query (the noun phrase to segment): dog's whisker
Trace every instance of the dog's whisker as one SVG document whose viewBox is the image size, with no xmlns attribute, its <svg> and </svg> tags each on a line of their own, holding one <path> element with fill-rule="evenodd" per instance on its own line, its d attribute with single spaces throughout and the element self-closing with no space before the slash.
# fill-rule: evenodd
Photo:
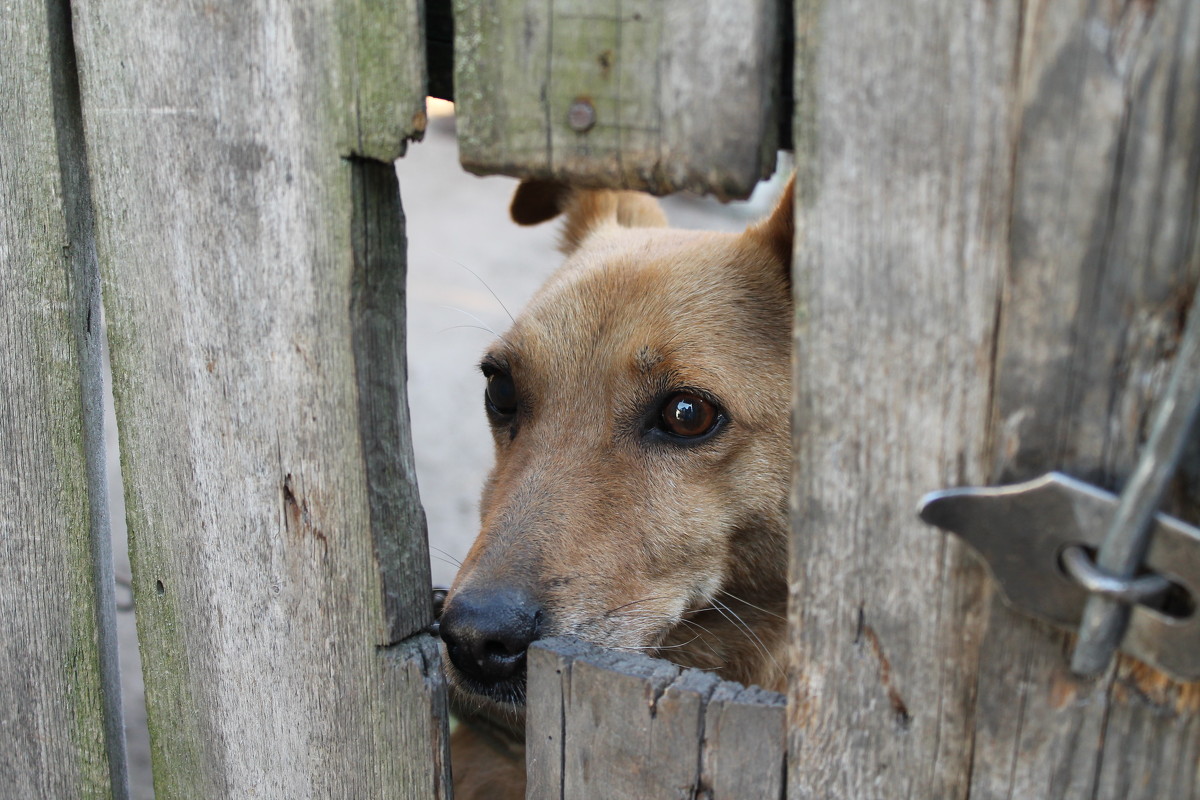
<svg viewBox="0 0 1200 800">
<path fill-rule="evenodd" d="M 501 335 L 479 317 L 476 315 L 464 309 L 458 307 L 446 305 L 440 305 L 437 307 L 447 310 L 458 312 L 472 319 L 495 336 L 502 339 Z"/>
<path fill-rule="evenodd" d="M 697 634 L 690 639 L 684 642 L 670 645 L 659 645 L 651 647 L 639 648 L 640 649 L 665 650 L 678 649 L 686 647 L 701 638 L 701 634 Z"/>
<path fill-rule="evenodd" d="M 716 610 L 719 613 L 739 630 L 745 633 L 750 638 L 759 645 L 763 652 L 766 653 L 765 646 L 745 621 L 735 612 L 719 600 L 714 598 L 713 602 Z"/>
<path fill-rule="evenodd" d="M 701 645 L 716 659 L 721 660 L 721 658 L 707 637 L 711 637 L 719 641 L 719 637 L 709 629 L 700 624 L 690 620 L 680 620 L 692 630 L 698 631 L 697 636 Z"/>
<path fill-rule="evenodd" d="M 515 320 L 512 314 L 498 296 L 481 276 L 471 269 L 457 260 L 451 259 L 453 262 L 476 278 L 492 296 L 504 311 L 511 321 L 515 324 Z"/>
<path fill-rule="evenodd" d="M 761 653 L 771 660 L 778 669 L 783 669 L 774 656 L 754 631 L 742 618 L 720 601 L 714 598 L 713 602 L 718 606 L 718 611 L 737 627 L 754 643 Z"/>
<path fill-rule="evenodd" d="M 715 636 L 716 634 L 702 624 L 690 619 L 682 618 L 678 621 L 682 624 L 701 631 L 709 635 Z"/>
<path fill-rule="evenodd" d="M 718 609 L 714 606 L 706 606 L 699 608 L 693 609 L 689 609 L 683 613 L 686 614 L 696 614 L 709 611 L 717 611 Z"/>
<path fill-rule="evenodd" d="M 477 325 L 462 324 L 460 325 L 449 326 L 438 331 L 439 335 L 452 330 L 465 329 L 473 329 L 483 331 L 492 335 L 497 335 L 489 328 Z"/>
<path fill-rule="evenodd" d="M 771 611 L 749 602 L 735 595 L 731 592 L 723 589 L 722 593 L 742 604 L 768 615 L 782 620 L 786 620 L 786 616 Z"/>
<path fill-rule="evenodd" d="M 610 616 L 623 609 L 640 604 L 664 599 L 666 598 L 655 596 L 657 597 L 649 597 L 629 602 L 608 610 L 603 613 L 603 616 Z"/>
<path fill-rule="evenodd" d="M 660 642 L 671 634 L 670 629 L 661 629 L 664 624 L 674 624 L 686 626 L 696 632 L 689 640 L 674 644 L 659 644 L 643 646 L 608 644 L 612 649 L 655 652 L 660 651 L 683 650 L 694 645 L 700 646 L 717 662 L 723 660 L 707 637 L 716 637 L 713 632 L 701 624 L 683 617 L 675 619 L 660 615 L 653 615 L 607 612 L 602 621 L 599 617 L 595 621 L 609 622 L 608 631 L 619 621 L 621 624 L 636 623 L 649 623 L 652 630 L 656 628 L 660 629 L 657 637 Z M 645 600 L 630 603 L 618 608 L 623 609 Z M 712 610 L 716 612 L 716 608 L 696 609 L 692 611 Z"/>
<path fill-rule="evenodd" d="M 430 544 L 429 547 L 431 550 L 435 550 L 447 559 L 452 563 L 460 567 L 462 566 L 462 562 L 447 551 L 443 549 Z"/>
<path fill-rule="evenodd" d="M 606 622 L 609 624 L 616 624 L 624 622 L 637 622 L 641 621 L 666 622 L 670 621 L 670 617 L 657 614 L 645 614 L 635 611 L 620 613 L 606 613 L 592 619 L 591 622 Z"/>
<path fill-rule="evenodd" d="M 645 645 L 641 646 L 635 645 L 611 645 L 609 649 L 615 649 L 625 651 L 651 651 L 655 652 L 664 650 L 677 649 L 687 646 L 700 637 L 698 635 L 687 641 L 672 645 Z"/>
</svg>

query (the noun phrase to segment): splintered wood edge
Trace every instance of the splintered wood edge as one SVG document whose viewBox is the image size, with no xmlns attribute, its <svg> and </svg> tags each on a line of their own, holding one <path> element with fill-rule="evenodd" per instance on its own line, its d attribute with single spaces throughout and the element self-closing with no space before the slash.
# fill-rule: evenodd
<svg viewBox="0 0 1200 800">
<path fill-rule="evenodd" d="M 610 650 L 572 638 L 558 637 L 534 642 L 528 657 L 527 770 L 529 799 L 564 798 L 567 718 L 571 713 L 571 689 L 575 665 L 584 665 L 588 680 L 605 680 L 605 673 L 642 681 L 646 687 L 654 742 L 643 774 L 658 776 L 672 785 L 682 780 L 697 790 L 713 791 L 715 800 L 752 787 L 773 796 L 783 791 L 786 750 L 785 697 L 781 693 L 721 680 L 710 672 L 686 668 L 641 654 Z M 775 726 L 778 730 L 776 753 L 760 755 L 754 762 L 766 767 L 742 777 L 744 756 L 735 745 L 721 760 L 720 734 L 728 729 L 730 742 L 736 742 L 747 725 L 754 728 L 761 740 Z M 690 760 L 683 770 L 671 769 L 680 760 Z M 761 741 L 753 745 L 761 752 Z"/>
</svg>

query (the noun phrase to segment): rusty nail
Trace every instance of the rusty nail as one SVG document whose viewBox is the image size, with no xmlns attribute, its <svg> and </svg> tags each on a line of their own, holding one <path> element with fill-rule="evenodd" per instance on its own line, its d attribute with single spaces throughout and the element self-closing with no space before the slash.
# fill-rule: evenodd
<svg viewBox="0 0 1200 800">
<path fill-rule="evenodd" d="M 596 111 L 588 100 L 579 99 L 572 103 L 568 112 L 568 124 L 574 131 L 582 133 L 591 129 L 596 121 Z"/>
</svg>

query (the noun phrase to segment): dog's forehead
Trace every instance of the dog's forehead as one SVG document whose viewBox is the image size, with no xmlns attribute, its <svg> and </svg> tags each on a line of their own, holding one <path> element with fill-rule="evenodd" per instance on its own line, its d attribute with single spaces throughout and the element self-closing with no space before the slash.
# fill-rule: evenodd
<svg viewBox="0 0 1200 800">
<path fill-rule="evenodd" d="M 575 253 L 539 292 L 504 338 L 503 350 L 529 379 L 539 372 L 546 378 L 584 382 L 636 372 L 648 376 L 670 374 L 678 383 L 702 385 L 713 383 L 717 374 L 732 372 L 747 355 L 786 359 L 790 301 L 785 280 L 736 234 L 658 230 L 622 231 L 596 237 Z"/>
<path fill-rule="evenodd" d="M 636 231 L 596 235 L 564 264 L 539 291 L 516 324 L 519 334 L 524 327 L 537 339 L 549 339 L 570 347 L 581 340 L 600 342 L 623 341 L 647 328 L 656 329 L 686 320 L 691 324 L 702 324 L 708 317 L 721 317 L 721 305 L 736 293 L 736 236 L 686 231 Z"/>
</svg>

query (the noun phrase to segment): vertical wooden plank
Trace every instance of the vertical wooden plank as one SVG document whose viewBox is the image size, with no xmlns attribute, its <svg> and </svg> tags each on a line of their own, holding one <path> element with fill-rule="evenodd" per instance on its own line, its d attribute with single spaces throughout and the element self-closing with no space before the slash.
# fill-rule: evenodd
<svg viewBox="0 0 1200 800">
<path fill-rule="evenodd" d="M 64 2 L 9 3 L 0 19 L 0 167 L 0 419 L 0 641 L 0 782 L 5 796 L 46 798 L 125 797 L 127 792 L 114 634 L 113 579 L 103 475 L 101 423 L 99 294 L 91 226 L 91 213 L 69 15 Z"/>
<path fill-rule="evenodd" d="M 650 798 L 660 796 L 656 791 L 657 772 L 670 766 L 651 763 L 647 757 L 652 750 L 656 732 L 653 723 L 656 704 L 665 689 L 678 674 L 679 668 L 664 662 L 622 654 L 599 651 L 576 656 L 571 667 L 569 705 L 565 720 L 565 752 L 563 768 L 563 797 Z"/>
<path fill-rule="evenodd" d="M 403 354 L 404 226 L 392 160 L 423 127 L 424 67 L 418 4 L 317 0 L 301 3 L 79 2 L 75 6 L 87 127 L 98 214 L 97 238 L 109 314 L 116 404 L 122 437 L 134 577 L 157 797 L 442 797 L 447 791 L 444 696 L 435 643 L 421 631 L 430 621 L 428 562 L 408 443 Z"/>
<path fill-rule="evenodd" d="M 563 796 L 563 763 L 565 752 L 565 734 L 566 716 L 569 706 L 571 666 L 576 655 L 586 651 L 586 647 L 572 639 L 555 638 L 537 641 L 529 650 L 527 663 L 526 800 L 560 800 Z"/>
<path fill-rule="evenodd" d="M 993 410 L 993 481 L 1023 480 L 1055 467 L 1115 491 L 1132 470 L 1155 400 L 1163 388 L 1200 270 L 1200 135 L 1200 11 L 1192 2 L 1106 6 L 1082 2 L 1032 6 L 1022 27 L 1021 64 L 1016 97 L 1020 136 L 1013 166 L 1011 256 L 997 342 Z M 1071 675 L 1062 653 L 1070 651 L 1071 639 L 995 606 L 981 661 L 1010 664 L 1007 675 L 988 670 L 981 674 L 979 720 L 972 797 L 1004 797 L 1033 793 L 1047 796 L 1133 798 L 1195 796 L 1200 755 L 1194 733 L 1200 722 L 1200 685 L 1181 686 L 1125 660 L 1103 680 L 1082 682 Z M 1194 493 L 1182 485 L 1171 502 L 1172 510 L 1195 522 L 1200 516 Z"/>
<path fill-rule="evenodd" d="M 757 798 L 782 797 L 785 746 L 783 695 L 720 680 L 711 673 L 680 669 L 673 664 L 641 655 L 611 651 L 569 639 L 549 639 L 535 643 L 530 650 L 527 717 L 527 798 L 541 800 L 601 796 L 618 800 Z"/>
<path fill-rule="evenodd" d="M 796 6 L 797 246 L 794 265 L 796 403 L 793 420 L 796 452 L 790 585 L 791 673 L 789 696 L 788 797 L 965 797 L 974 727 L 974 685 L 985 612 L 984 575 L 957 544 L 916 520 L 914 506 L 924 491 L 983 479 L 994 319 L 1007 252 L 1007 178 L 1012 150 L 1009 93 L 1019 20 L 1013 3 L 813 1 Z"/>
<path fill-rule="evenodd" d="M 652 742 L 648 757 L 650 767 L 647 771 L 653 778 L 647 782 L 645 797 L 670 798 L 692 797 L 700 792 L 705 782 L 705 749 L 710 721 L 707 716 L 710 698 L 723 684 L 713 673 L 696 670 L 685 670 L 665 689 L 655 705 Z M 774 745 L 778 752 L 783 742 L 782 728 Z"/>
<path fill-rule="evenodd" d="M 1057 468 L 1115 489 L 1131 468 L 1149 410 L 1162 385 L 1199 271 L 1198 9 L 1186 2 L 1099 4 L 1083 1 L 1005 6 L 810 2 L 797 8 L 798 190 L 796 417 L 797 468 L 791 597 L 793 683 L 789 694 L 789 796 L 1084 797 L 1192 796 L 1196 785 L 1197 686 L 1181 686 L 1126 660 L 1097 683 L 1078 682 L 1067 670 L 1068 639 L 1005 609 L 960 547 L 911 520 L 911 506 L 923 492 L 940 486 L 1012 481 Z M 1182 490 L 1172 507 L 1196 519 L 1195 497 Z"/>
<path fill-rule="evenodd" d="M 786 726 L 784 697 L 777 693 L 726 682 L 721 684 L 709 699 L 706 713 L 703 764 L 703 781 L 712 800 L 736 800 L 740 798 L 761 798 L 765 800 L 782 800 L 785 794 Z"/>
<path fill-rule="evenodd" d="M 644 189 L 661 194 L 683 189 L 712 192 L 721 197 L 744 197 L 774 167 L 778 125 L 780 36 L 778 4 L 765 0 L 731 3 L 714 0 L 606 0 L 600 3 L 577 0 L 490 0 L 478 3 L 456 1 L 455 93 L 461 160 L 466 169 L 482 174 L 501 173 L 525 177 L 558 178 L 599 186 Z"/>
</svg>

